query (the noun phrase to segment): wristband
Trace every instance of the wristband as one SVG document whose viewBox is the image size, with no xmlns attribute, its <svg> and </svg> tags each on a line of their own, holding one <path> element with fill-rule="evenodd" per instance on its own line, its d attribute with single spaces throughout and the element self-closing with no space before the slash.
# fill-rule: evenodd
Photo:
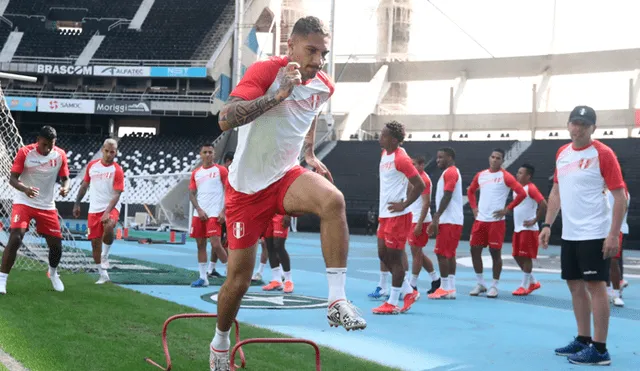
<svg viewBox="0 0 640 371">
<path fill-rule="evenodd" d="M 541 224 L 540 228 L 543 229 L 546 227 L 551 228 L 551 225 L 547 223 L 542 223 L 544 224 Z"/>
</svg>

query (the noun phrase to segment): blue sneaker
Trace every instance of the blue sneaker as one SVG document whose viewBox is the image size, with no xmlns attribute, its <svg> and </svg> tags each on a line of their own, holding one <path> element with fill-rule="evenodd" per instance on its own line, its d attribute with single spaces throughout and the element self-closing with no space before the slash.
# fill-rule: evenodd
<svg viewBox="0 0 640 371">
<path fill-rule="evenodd" d="M 368 294 L 368 297 L 371 299 L 380 299 L 386 296 L 387 298 L 389 295 L 383 291 L 381 287 L 376 287 L 376 288 L 372 293 Z"/>
<path fill-rule="evenodd" d="M 563 356 L 570 356 L 575 354 L 589 347 L 589 345 L 585 344 L 574 339 L 572 342 L 567 345 L 567 346 L 555 349 L 555 351 L 556 355 Z"/>
<path fill-rule="evenodd" d="M 580 365 L 611 365 L 611 359 L 608 351 L 602 354 L 597 351 L 594 346 L 589 346 L 579 352 L 569 356 L 567 358 L 570 363 Z"/>
<path fill-rule="evenodd" d="M 205 280 L 201 278 L 200 278 L 193 282 L 192 281 L 191 287 L 207 287 L 209 284 L 208 280 Z"/>
</svg>

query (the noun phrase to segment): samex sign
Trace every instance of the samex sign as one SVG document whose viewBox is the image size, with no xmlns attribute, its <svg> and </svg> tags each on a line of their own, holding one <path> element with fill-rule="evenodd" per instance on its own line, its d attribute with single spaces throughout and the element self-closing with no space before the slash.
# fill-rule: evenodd
<svg viewBox="0 0 640 371">
<path fill-rule="evenodd" d="M 60 99 L 52 98 L 38 98 L 38 112 L 64 113 L 93 114 L 95 111 L 95 101 L 93 100 Z"/>
</svg>

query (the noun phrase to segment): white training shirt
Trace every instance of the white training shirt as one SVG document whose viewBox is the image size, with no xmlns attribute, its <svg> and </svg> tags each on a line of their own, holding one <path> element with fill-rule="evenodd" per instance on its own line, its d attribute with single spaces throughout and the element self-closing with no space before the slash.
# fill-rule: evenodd
<svg viewBox="0 0 640 371">
<path fill-rule="evenodd" d="M 625 194 L 627 201 L 627 210 L 624 216 L 623 221 L 621 227 L 621 231 L 624 235 L 629 233 L 629 226 L 627 221 L 628 213 L 628 209 L 630 205 L 630 195 L 627 188 L 625 183 Z M 614 199 L 613 194 L 609 191 L 607 191 L 608 197 L 608 202 L 612 212 L 612 217 L 613 215 L 613 208 L 615 200 Z"/>
<path fill-rule="evenodd" d="M 514 229 L 515 233 L 527 230 L 532 231 L 538 231 L 539 227 L 537 221 L 533 226 L 527 227 L 524 226 L 524 222 L 529 220 L 536 219 L 539 203 L 545 199 L 533 182 L 523 186 L 523 188 L 526 194 L 526 198 L 517 206 L 513 209 Z M 515 192 L 512 193 L 514 200 L 517 196 Z"/>
<path fill-rule="evenodd" d="M 400 202 L 407 199 L 407 195 L 408 179 L 419 174 L 413 165 L 411 160 L 404 148 L 398 147 L 394 152 L 388 153 L 383 149 L 379 169 L 379 218 L 388 218 L 400 216 L 410 213 L 408 208 L 399 212 L 392 212 L 388 210 L 389 203 L 394 202 Z"/>
<path fill-rule="evenodd" d="M 305 137 L 309 130 L 313 121 L 321 111 L 323 106 L 333 94 L 334 84 L 324 72 L 320 70 L 315 77 L 294 88 L 291 94 L 288 98 L 259 117 L 251 123 L 238 128 L 238 142 L 233 162 L 229 168 L 229 183 L 236 191 L 248 194 L 253 194 L 266 188 L 280 179 L 291 169 L 300 163 L 298 159 L 301 152 Z M 289 61 L 288 57 L 275 56 L 263 61 L 256 62 L 249 67 L 242 79 L 229 96 L 252 100 L 263 96 L 268 92 L 276 92 L 280 85 L 280 80 Z"/>
<path fill-rule="evenodd" d="M 104 212 L 111 201 L 116 196 L 117 191 L 124 192 L 124 173 L 120 165 L 114 162 L 109 165 L 105 165 L 100 158 L 89 162 L 83 181 L 90 184 L 89 192 L 90 196 L 89 204 L 89 213 L 97 213 Z M 120 199 L 113 209 L 120 211 L 121 205 Z"/>
<path fill-rule="evenodd" d="M 606 188 L 613 190 L 625 187 L 616 154 L 609 147 L 599 141 L 595 140 L 585 148 L 574 148 L 571 143 L 562 146 L 558 151 L 556 157 L 556 168 L 554 178 L 554 182 L 558 184 L 560 197 L 562 220 L 562 239 L 570 241 L 581 241 L 603 239 L 607 237 L 611 224 L 612 212 L 609 206 L 605 192 Z"/>
<path fill-rule="evenodd" d="M 196 198 L 199 206 L 205 212 L 209 218 L 218 218 L 222 211 L 224 206 L 224 187 L 227 182 L 228 171 L 225 167 L 215 164 L 207 168 L 200 166 L 193 171 L 190 182 L 189 189 L 197 191 Z M 193 216 L 198 216 L 198 212 L 194 208 Z"/>
<path fill-rule="evenodd" d="M 31 199 L 24 193 L 16 190 L 13 202 L 14 205 L 20 204 L 42 210 L 55 210 L 54 193 L 57 177 L 69 177 L 69 172 L 67 161 L 67 157 L 65 151 L 55 145 L 46 157 L 40 154 L 37 149 L 37 142 L 23 147 L 19 149 L 14 160 L 11 172 L 20 173 L 19 179 L 25 186 L 39 188 L 39 195 Z"/>
<path fill-rule="evenodd" d="M 502 169 L 493 173 L 489 168 L 476 174 L 469 187 L 467 193 L 469 204 L 472 209 L 478 208 L 478 214 L 476 220 L 484 222 L 492 222 L 504 220 L 504 217 L 497 219 L 493 217 L 493 212 L 504 209 L 510 190 L 514 190 L 517 195 L 511 203 L 506 207 L 511 210 L 521 202 L 526 196 L 524 191 L 513 175 Z M 480 200 L 478 204 L 476 198 L 476 191 L 480 189 Z"/>
<path fill-rule="evenodd" d="M 419 198 L 407 208 L 412 214 L 412 223 L 417 223 L 419 220 L 423 205 L 422 196 L 427 195 L 431 198 L 432 188 L 432 184 L 429 176 L 423 171 L 419 171 L 419 174 L 425 184 L 425 188 Z M 424 223 L 430 223 L 432 220 L 431 212 L 431 208 L 428 208 Z"/>
<path fill-rule="evenodd" d="M 439 224 L 446 224 L 463 225 L 464 220 L 463 209 L 462 182 L 461 175 L 459 169 L 453 165 L 444 170 L 438 182 L 436 192 L 436 210 L 439 210 L 441 201 L 446 190 L 453 193 L 449 204 L 439 219 Z"/>
</svg>

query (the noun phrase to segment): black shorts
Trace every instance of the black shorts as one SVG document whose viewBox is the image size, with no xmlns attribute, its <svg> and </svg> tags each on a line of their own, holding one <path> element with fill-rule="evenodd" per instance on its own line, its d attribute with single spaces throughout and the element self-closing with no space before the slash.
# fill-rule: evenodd
<svg viewBox="0 0 640 371">
<path fill-rule="evenodd" d="M 561 276 L 563 280 L 609 281 L 610 263 L 611 258 L 603 259 L 603 250 L 604 239 L 596 239 L 598 240 L 576 241 L 572 241 L 562 240 L 561 247 Z"/>
</svg>

